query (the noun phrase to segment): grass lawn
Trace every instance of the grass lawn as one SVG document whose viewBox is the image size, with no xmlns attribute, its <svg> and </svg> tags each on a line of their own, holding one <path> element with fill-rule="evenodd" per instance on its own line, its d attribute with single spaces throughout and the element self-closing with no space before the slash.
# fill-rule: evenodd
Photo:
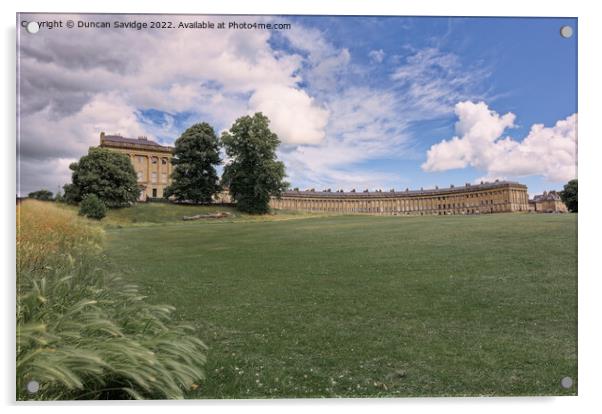
<svg viewBox="0 0 602 414">
<path fill-rule="evenodd" d="M 176 305 L 177 317 L 193 323 L 209 347 L 206 382 L 188 396 L 192 398 L 226 398 L 368 396 L 518 395 L 576 395 L 576 385 L 567 390 L 560 387 L 561 377 L 577 378 L 577 215 L 500 214 L 464 217 L 280 216 L 300 219 L 257 221 L 240 220 L 191 222 L 158 221 L 163 225 L 109 227 L 106 249 L 111 262 L 128 271 L 126 277 L 139 284 L 151 302 Z"/>
</svg>

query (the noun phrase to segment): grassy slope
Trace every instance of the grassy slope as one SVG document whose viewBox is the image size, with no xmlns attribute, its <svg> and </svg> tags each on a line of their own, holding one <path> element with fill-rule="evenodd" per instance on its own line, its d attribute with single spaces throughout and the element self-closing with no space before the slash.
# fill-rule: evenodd
<svg viewBox="0 0 602 414">
<path fill-rule="evenodd" d="M 327 217 L 257 223 L 241 222 L 200 222 L 116 229 L 108 231 L 108 252 L 111 258 L 132 272 L 128 276 L 146 289 L 151 301 L 176 305 L 179 317 L 197 324 L 210 348 L 207 381 L 192 397 L 359 396 L 576 394 L 576 389 L 561 390 L 559 380 L 566 375 L 576 378 L 576 285 L 577 265 L 576 216 L 499 214 L 487 216 L 457 217 Z"/>
<path fill-rule="evenodd" d="M 261 216 L 259 215 L 250 215 L 238 212 L 235 208 L 229 206 L 217 205 L 182 205 L 167 203 L 152 202 L 154 203 L 139 203 L 130 208 L 112 209 L 107 210 L 107 216 L 100 221 L 99 223 L 107 227 L 119 227 L 133 225 L 164 224 L 182 222 L 182 217 L 219 212 L 227 212 L 232 215 L 227 218 L 216 220 L 223 222 L 254 221 L 276 221 L 296 218 L 313 217 L 323 216 L 324 214 L 293 211 L 282 211 L 275 214 Z M 57 206 L 76 212 L 77 212 L 79 207 L 65 204 L 58 203 Z M 212 219 L 204 219 L 207 221 L 216 221 Z"/>
</svg>

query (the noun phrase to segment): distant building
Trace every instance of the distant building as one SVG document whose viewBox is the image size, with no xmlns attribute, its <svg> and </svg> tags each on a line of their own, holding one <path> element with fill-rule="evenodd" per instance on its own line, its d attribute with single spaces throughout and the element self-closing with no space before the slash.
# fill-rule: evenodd
<svg viewBox="0 0 602 414">
<path fill-rule="evenodd" d="M 171 161 L 173 154 L 173 148 L 168 146 L 164 146 L 157 143 L 144 137 L 134 138 L 127 138 L 117 135 L 107 135 L 103 132 L 100 133 L 100 147 L 106 148 L 126 154 L 130 159 L 137 175 L 137 181 L 141 190 L 140 201 L 145 201 L 149 198 L 162 198 L 166 187 L 172 182 L 170 178 L 172 171 Z"/>
<path fill-rule="evenodd" d="M 568 211 L 567 207 L 561 199 L 560 195 L 555 191 L 544 191 L 543 194 L 534 196 L 534 198 L 529 200 L 529 210 L 540 213 L 567 213 Z"/>
<path fill-rule="evenodd" d="M 301 210 L 321 212 L 358 213 L 380 215 L 458 215 L 481 214 L 508 212 L 527 212 L 529 208 L 527 186 L 519 183 L 507 181 L 495 181 L 472 185 L 467 183 L 464 187 L 456 187 L 398 191 L 371 191 L 357 192 L 353 190 L 348 192 L 315 191 L 314 189 L 303 191 L 287 191 L 279 198 L 272 198 L 270 205 L 274 208 L 281 209 Z"/>
</svg>

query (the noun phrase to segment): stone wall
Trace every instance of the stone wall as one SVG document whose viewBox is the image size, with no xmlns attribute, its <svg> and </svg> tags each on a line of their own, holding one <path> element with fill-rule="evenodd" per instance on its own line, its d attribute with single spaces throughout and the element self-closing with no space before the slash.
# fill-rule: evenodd
<svg viewBox="0 0 602 414">
<path fill-rule="evenodd" d="M 140 139 L 140 144 L 114 143 L 105 139 L 104 134 L 101 134 L 101 139 L 100 146 L 118 152 L 126 154 L 130 159 L 137 175 L 137 181 L 141 190 L 140 197 L 140 201 L 144 201 L 148 198 L 162 198 L 165 189 L 171 182 L 172 164 L 171 166 L 172 150 L 168 147 L 162 147 L 154 143 L 153 146 L 145 145 L 145 140 Z"/>
</svg>

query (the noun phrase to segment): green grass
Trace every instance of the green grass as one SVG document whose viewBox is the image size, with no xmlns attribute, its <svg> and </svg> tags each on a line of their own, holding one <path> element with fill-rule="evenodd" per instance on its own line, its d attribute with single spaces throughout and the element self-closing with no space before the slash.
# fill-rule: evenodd
<svg viewBox="0 0 602 414">
<path fill-rule="evenodd" d="M 352 216 L 310 217 L 303 220 L 175 223 L 158 226 L 132 226 L 108 230 L 107 252 L 111 260 L 130 272 L 125 276 L 142 287 L 150 302 L 174 304 L 177 317 L 197 326 L 208 346 L 207 380 L 189 398 L 226 398 L 371 396 L 516 395 L 576 395 L 576 386 L 566 391 L 559 386 L 562 376 L 577 378 L 577 262 L 576 215 L 499 214 L 467 217 L 384 217 Z"/>
</svg>

